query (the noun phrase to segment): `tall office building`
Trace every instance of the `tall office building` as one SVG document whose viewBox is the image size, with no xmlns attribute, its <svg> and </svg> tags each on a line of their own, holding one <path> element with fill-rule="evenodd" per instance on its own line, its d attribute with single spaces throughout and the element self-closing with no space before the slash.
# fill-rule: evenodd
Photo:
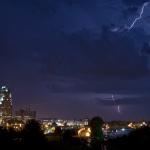
<svg viewBox="0 0 150 150">
<path fill-rule="evenodd" d="M 11 118 L 12 116 L 12 98 L 10 90 L 5 86 L 2 86 L 0 90 L 0 119 L 2 120 L 6 118 Z"/>
</svg>

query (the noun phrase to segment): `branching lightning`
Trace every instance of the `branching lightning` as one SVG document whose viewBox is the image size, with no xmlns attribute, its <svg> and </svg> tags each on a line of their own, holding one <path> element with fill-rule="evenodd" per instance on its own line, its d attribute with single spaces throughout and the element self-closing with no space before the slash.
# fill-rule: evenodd
<svg viewBox="0 0 150 150">
<path fill-rule="evenodd" d="M 150 3 L 150 2 L 145 2 L 142 7 L 138 17 L 135 18 L 132 24 L 128 27 L 125 27 L 129 30 L 131 30 L 133 28 L 137 21 L 141 20 L 144 12 L 144 10 Z"/>
</svg>

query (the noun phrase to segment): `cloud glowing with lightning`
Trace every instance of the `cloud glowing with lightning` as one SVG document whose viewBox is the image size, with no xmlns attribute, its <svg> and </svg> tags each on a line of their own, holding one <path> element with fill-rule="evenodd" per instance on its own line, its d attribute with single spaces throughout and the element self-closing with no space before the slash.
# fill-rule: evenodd
<svg viewBox="0 0 150 150">
<path fill-rule="evenodd" d="M 150 2 L 145 2 L 142 7 L 138 17 L 135 18 L 132 24 L 128 27 L 127 26 L 125 27 L 129 30 L 133 29 L 133 28 L 137 22 L 137 21 L 141 20 L 145 9 L 150 3 Z"/>
<path fill-rule="evenodd" d="M 125 30 L 128 30 L 129 31 L 133 29 L 136 23 L 142 19 L 144 12 L 145 8 L 149 6 L 150 4 L 150 2 L 145 2 L 142 6 L 140 10 L 139 14 L 133 21 L 130 26 L 125 25 L 123 28 L 116 27 L 111 29 L 112 32 L 121 32 Z"/>
</svg>

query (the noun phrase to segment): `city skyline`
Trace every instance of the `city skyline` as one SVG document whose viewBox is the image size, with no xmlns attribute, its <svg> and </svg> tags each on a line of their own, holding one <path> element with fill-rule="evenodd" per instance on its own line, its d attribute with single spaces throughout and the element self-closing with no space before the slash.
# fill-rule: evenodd
<svg viewBox="0 0 150 150">
<path fill-rule="evenodd" d="M 30 106 L 37 111 L 39 117 L 43 117 L 48 116 L 64 118 L 90 118 L 94 116 L 101 116 L 106 120 L 141 120 L 143 119 L 150 120 L 150 112 L 149 108 L 150 104 L 150 41 L 150 8 L 149 1 L 141 0 L 134 1 L 128 0 L 60 0 L 2 0 L 0 3 L 0 16 L 1 20 L 0 29 L 0 69 L 1 67 L 0 82 L 1 86 L 5 85 L 11 89 L 14 107 L 16 110 Z M 115 106 L 114 101 L 113 96 L 115 99 Z"/>
<path fill-rule="evenodd" d="M 0 124 L 1 124 L 3 120 L 7 119 L 12 117 L 13 110 L 12 109 L 12 99 L 11 92 L 6 86 L 2 86 L 0 89 Z"/>
</svg>

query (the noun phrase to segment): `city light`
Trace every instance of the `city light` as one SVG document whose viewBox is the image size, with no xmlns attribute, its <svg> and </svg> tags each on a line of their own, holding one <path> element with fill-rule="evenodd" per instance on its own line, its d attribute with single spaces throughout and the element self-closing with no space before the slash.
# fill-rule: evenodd
<svg viewBox="0 0 150 150">
<path fill-rule="evenodd" d="M 91 135 L 91 129 L 89 128 L 84 128 L 86 127 L 79 129 L 78 132 L 78 136 L 81 137 L 90 137 Z"/>
</svg>

